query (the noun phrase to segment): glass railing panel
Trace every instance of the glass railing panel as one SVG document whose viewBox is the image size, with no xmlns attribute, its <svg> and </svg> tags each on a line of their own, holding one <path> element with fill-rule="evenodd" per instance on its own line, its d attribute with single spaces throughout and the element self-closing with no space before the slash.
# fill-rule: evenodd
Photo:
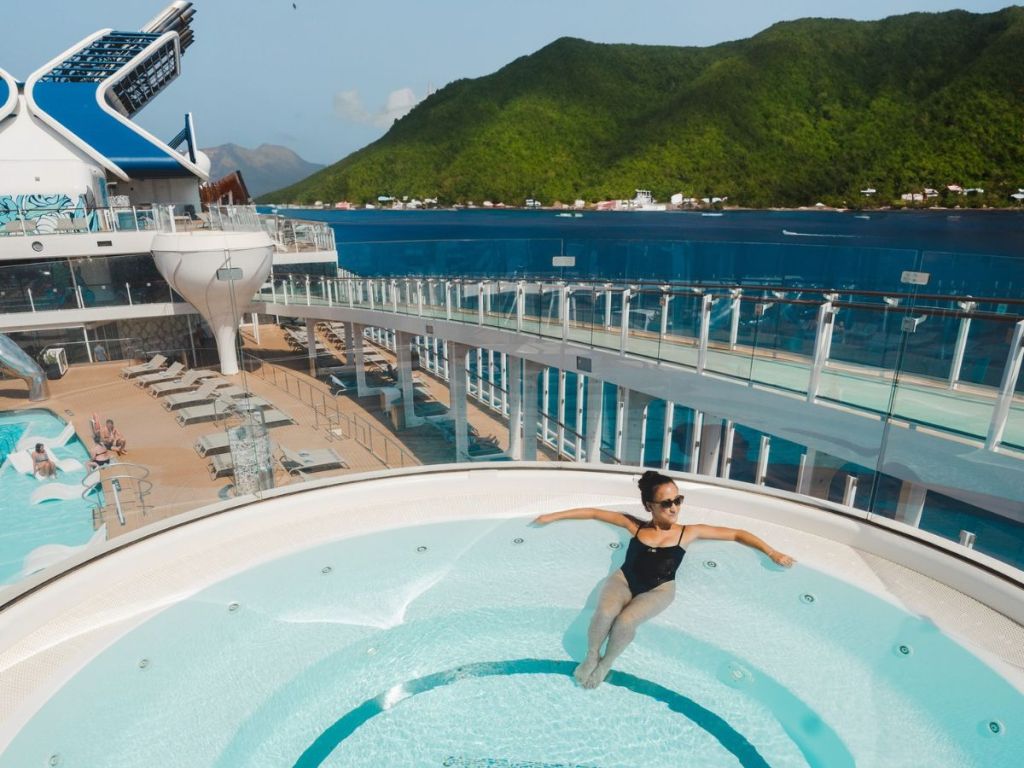
<svg viewBox="0 0 1024 768">
<path fill-rule="evenodd" d="M 583 285 L 573 285 L 570 297 L 568 340 L 589 346 L 595 343 L 595 331 L 600 329 L 600 320 L 599 293 L 596 288 Z"/>
<path fill-rule="evenodd" d="M 515 330 L 517 326 L 517 283 L 498 280 L 490 283 L 489 302 L 489 307 L 486 313 L 486 322 L 491 325 L 507 329 Z"/>
<path fill-rule="evenodd" d="M 629 353 L 655 360 L 659 358 L 662 333 L 662 294 L 661 290 L 641 289 L 630 295 L 629 313 L 626 319 L 628 329 L 624 349 Z"/>
<path fill-rule="evenodd" d="M 763 324 L 762 308 L 763 303 L 751 301 L 740 301 L 737 343 L 732 345 L 728 340 L 722 341 L 712 340 L 710 330 L 716 327 L 720 328 L 725 324 L 732 325 L 733 307 L 731 300 L 725 295 L 713 295 L 709 310 L 705 310 L 707 293 L 694 296 L 697 318 L 698 345 L 694 353 L 696 361 L 701 359 L 700 340 L 704 318 L 708 324 L 708 338 L 703 356 L 704 360 L 704 370 L 732 378 L 748 381 L 751 376 L 752 362 Z M 741 338 L 747 339 L 741 343 Z"/>
<path fill-rule="evenodd" d="M 817 332 L 817 319 L 820 303 L 813 301 L 787 300 L 776 293 L 753 303 L 753 317 L 746 318 L 751 347 L 755 350 L 751 358 L 750 380 L 790 392 L 806 394 L 814 361 L 814 342 Z M 745 308 L 751 302 L 743 302 Z"/>
<path fill-rule="evenodd" d="M 701 311 L 701 293 L 677 292 L 668 294 L 668 303 L 663 312 L 665 323 L 665 332 L 659 352 L 660 359 L 696 369 L 700 333 Z"/>
</svg>

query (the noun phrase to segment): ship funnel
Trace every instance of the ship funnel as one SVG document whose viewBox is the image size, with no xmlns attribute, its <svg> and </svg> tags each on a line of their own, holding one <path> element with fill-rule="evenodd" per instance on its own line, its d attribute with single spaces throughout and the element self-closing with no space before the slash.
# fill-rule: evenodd
<svg viewBox="0 0 1024 768">
<path fill-rule="evenodd" d="M 267 279 L 271 272 L 274 247 L 270 237 L 261 232 L 200 232 L 178 233 L 160 233 L 153 238 L 152 251 L 156 267 L 171 287 L 193 305 L 208 323 L 216 339 L 222 374 L 233 375 L 239 371 L 236 347 L 237 331 L 242 313 L 248 310 L 257 291 Z"/>
</svg>

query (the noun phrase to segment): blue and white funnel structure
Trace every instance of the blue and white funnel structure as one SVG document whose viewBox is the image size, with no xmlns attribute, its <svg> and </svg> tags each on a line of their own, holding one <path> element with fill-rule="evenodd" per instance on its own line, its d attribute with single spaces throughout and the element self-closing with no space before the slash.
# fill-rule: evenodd
<svg viewBox="0 0 1024 768">
<path fill-rule="evenodd" d="M 193 305 L 208 323 L 216 339 L 222 373 L 230 376 L 239 372 L 236 342 L 240 318 L 249 308 L 256 292 L 270 276 L 274 248 L 272 240 L 264 232 L 192 232 L 179 234 L 161 233 L 153 238 L 152 252 L 157 268 L 173 289 Z"/>
</svg>

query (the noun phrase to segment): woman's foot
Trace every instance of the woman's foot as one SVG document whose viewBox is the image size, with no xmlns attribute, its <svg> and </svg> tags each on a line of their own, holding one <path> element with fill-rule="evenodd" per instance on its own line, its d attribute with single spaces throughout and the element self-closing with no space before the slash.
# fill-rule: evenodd
<svg viewBox="0 0 1024 768">
<path fill-rule="evenodd" d="M 574 672 L 574 677 L 579 685 L 586 687 L 586 683 L 589 678 L 598 664 L 599 660 L 598 656 L 588 654 L 582 663 L 578 666 Z"/>
<path fill-rule="evenodd" d="M 603 682 L 610 670 L 610 666 L 606 665 L 602 662 L 597 664 L 587 679 L 581 685 L 587 689 L 595 689 Z"/>
</svg>

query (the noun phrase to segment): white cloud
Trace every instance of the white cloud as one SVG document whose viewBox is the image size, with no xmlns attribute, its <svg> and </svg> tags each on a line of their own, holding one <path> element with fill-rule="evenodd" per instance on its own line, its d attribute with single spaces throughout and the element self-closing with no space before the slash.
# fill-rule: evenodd
<svg viewBox="0 0 1024 768">
<path fill-rule="evenodd" d="M 389 128 L 393 122 L 406 114 L 418 103 L 419 99 L 411 88 L 405 87 L 393 91 L 389 94 L 385 105 L 380 109 L 371 113 L 363 104 L 359 92 L 354 89 L 336 93 L 333 100 L 334 113 L 344 120 L 359 123 L 369 124 L 382 128 Z"/>
</svg>

